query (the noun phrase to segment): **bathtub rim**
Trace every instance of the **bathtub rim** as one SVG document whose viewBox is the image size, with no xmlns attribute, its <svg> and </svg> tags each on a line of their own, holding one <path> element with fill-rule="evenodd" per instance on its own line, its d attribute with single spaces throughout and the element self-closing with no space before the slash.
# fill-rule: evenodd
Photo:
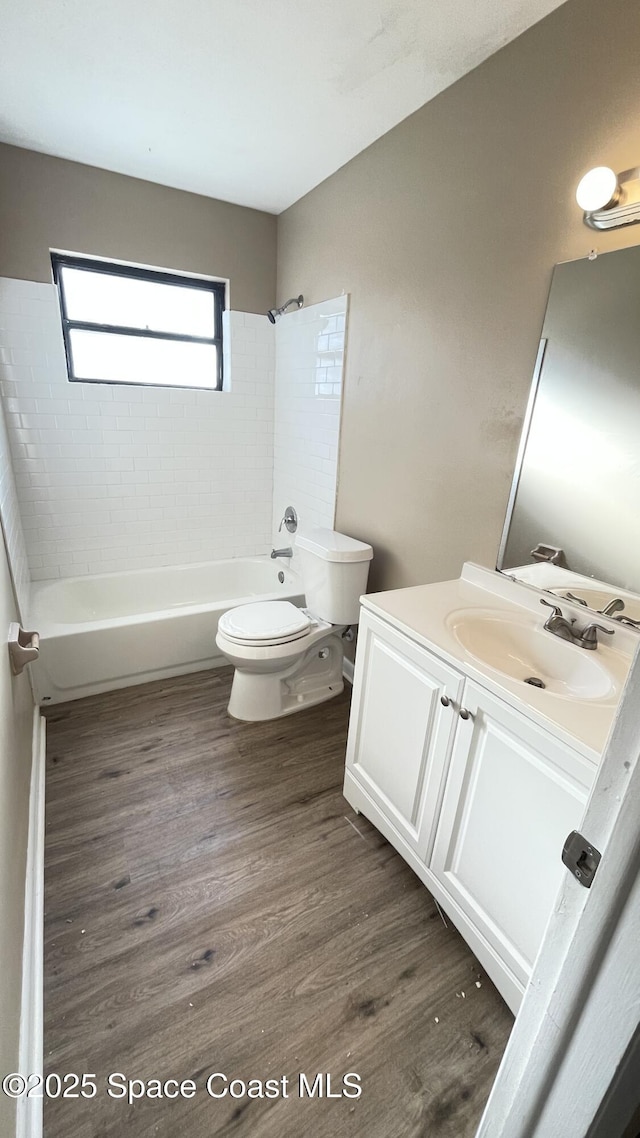
<svg viewBox="0 0 640 1138">
<path fill-rule="evenodd" d="M 240 562 L 264 565 L 269 565 L 270 560 L 267 555 L 206 561 L 97 574 L 84 574 L 73 577 L 55 577 L 32 582 L 27 623 L 37 629 L 41 638 L 68 636 L 114 627 L 123 627 L 167 620 L 185 615 L 211 612 L 223 607 L 227 609 L 254 602 L 282 599 L 302 598 L 300 603 L 304 603 L 304 591 L 299 573 L 292 567 L 284 567 L 287 574 L 292 577 L 291 587 L 277 591 L 246 594 L 226 599 L 214 598 L 206 602 L 184 603 L 170 609 L 157 608 L 143 613 L 135 613 L 125 616 L 114 615 L 91 620 L 80 620 L 75 622 L 50 620 L 35 611 L 35 599 L 48 588 L 57 585 L 81 583 L 88 581 L 109 581 L 115 578 L 134 577 L 150 574 L 158 575 L 171 571 L 202 569 L 212 565 L 234 565 Z"/>
</svg>

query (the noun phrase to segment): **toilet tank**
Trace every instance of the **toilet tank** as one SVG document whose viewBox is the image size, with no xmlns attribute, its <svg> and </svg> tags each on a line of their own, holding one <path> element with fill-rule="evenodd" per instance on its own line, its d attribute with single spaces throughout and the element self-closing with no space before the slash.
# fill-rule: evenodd
<svg viewBox="0 0 640 1138">
<path fill-rule="evenodd" d="M 370 562 L 373 556 L 373 551 L 370 545 L 327 528 L 316 528 L 296 537 L 296 556 L 304 587 L 307 608 L 316 616 L 330 623 L 338 625 L 349 625 L 359 623 L 359 596 L 365 592 Z"/>
</svg>

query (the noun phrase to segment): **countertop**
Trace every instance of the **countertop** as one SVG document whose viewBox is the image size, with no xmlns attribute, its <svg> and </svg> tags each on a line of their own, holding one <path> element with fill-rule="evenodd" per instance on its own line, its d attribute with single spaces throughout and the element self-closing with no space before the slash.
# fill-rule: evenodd
<svg viewBox="0 0 640 1138">
<path fill-rule="evenodd" d="M 460 579 L 365 595 L 360 599 L 363 607 L 382 618 L 448 663 L 463 670 L 466 675 L 597 764 L 607 740 L 634 653 L 639 642 L 637 633 L 605 618 L 597 617 L 561 599 L 562 612 L 583 621 L 594 619 L 615 630 L 615 648 L 600 643 L 596 650 L 600 662 L 607 667 L 614 681 L 613 692 L 602 698 L 578 699 L 529 686 L 498 671 L 472 656 L 460 643 L 446 622 L 454 610 L 475 608 L 502 614 L 511 612 L 522 617 L 523 610 L 539 619 L 541 628 L 550 611 L 540 609 L 540 590 L 473 563 L 465 563 Z M 576 653 L 586 651 L 575 646 Z"/>
</svg>

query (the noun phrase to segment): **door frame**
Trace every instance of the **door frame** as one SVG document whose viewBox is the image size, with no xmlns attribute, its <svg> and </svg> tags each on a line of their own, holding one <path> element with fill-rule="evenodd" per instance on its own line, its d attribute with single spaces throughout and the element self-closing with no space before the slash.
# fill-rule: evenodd
<svg viewBox="0 0 640 1138">
<path fill-rule="evenodd" d="M 590 890 L 585 888 L 567 870 L 559 892 L 513 1030 L 475 1138 L 547 1138 L 585 1138 L 593 1128 L 599 1112 L 635 1037 L 640 1003 L 640 967 L 637 954 L 640 941 L 640 826 L 640 649 L 635 656 L 585 812 L 580 832 L 603 854 Z"/>
</svg>

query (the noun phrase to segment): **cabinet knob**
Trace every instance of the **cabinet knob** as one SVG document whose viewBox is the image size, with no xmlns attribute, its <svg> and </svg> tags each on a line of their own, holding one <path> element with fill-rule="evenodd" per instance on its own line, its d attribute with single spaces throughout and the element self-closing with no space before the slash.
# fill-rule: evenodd
<svg viewBox="0 0 640 1138">
<path fill-rule="evenodd" d="M 440 698 L 440 701 L 443 707 L 448 707 L 451 705 L 451 701 L 447 696 L 443 694 Z"/>
<path fill-rule="evenodd" d="M 460 717 L 464 720 L 468 720 L 473 717 L 470 712 L 465 708 L 461 708 L 459 712 Z"/>
</svg>

